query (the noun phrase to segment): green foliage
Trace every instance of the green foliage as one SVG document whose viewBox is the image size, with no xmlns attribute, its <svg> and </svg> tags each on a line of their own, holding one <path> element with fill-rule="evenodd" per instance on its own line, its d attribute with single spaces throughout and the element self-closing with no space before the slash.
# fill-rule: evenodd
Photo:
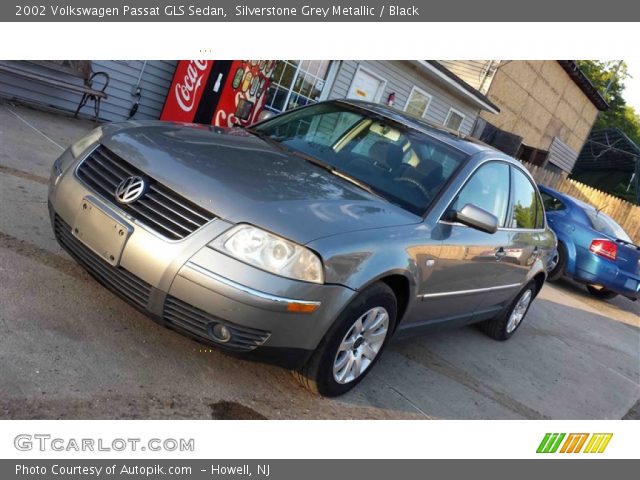
<svg viewBox="0 0 640 480">
<path fill-rule="evenodd" d="M 528 206 L 523 206 L 519 201 L 514 205 L 516 223 L 519 228 L 528 228 L 532 229 L 535 228 L 536 220 L 536 207 L 535 209 L 536 202 L 535 193 L 532 192 L 531 196 L 531 200 L 528 202 Z"/>
<path fill-rule="evenodd" d="M 626 64 L 622 62 L 618 68 L 619 61 L 604 61 L 580 60 L 576 63 L 594 85 L 604 96 L 610 107 L 607 111 L 601 112 L 594 126 L 595 129 L 616 127 L 629 136 L 636 144 L 640 145 L 640 117 L 631 106 L 627 105 L 623 97 L 624 83 L 629 76 Z"/>
</svg>

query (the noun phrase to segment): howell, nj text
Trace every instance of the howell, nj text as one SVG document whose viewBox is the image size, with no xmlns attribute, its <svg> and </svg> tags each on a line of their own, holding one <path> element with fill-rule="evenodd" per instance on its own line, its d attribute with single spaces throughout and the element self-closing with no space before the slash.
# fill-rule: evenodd
<svg viewBox="0 0 640 480">
<path fill-rule="evenodd" d="M 270 464 L 261 464 L 255 465 L 255 469 L 248 464 L 224 465 L 217 464 L 215 465 L 211 465 L 210 473 L 212 476 L 251 477 L 254 473 L 258 476 L 266 477 L 270 476 Z"/>
</svg>

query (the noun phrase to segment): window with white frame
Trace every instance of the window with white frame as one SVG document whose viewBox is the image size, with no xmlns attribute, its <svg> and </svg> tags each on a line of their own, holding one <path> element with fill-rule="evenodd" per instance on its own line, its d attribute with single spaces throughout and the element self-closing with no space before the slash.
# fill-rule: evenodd
<svg viewBox="0 0 640 480">
<path fill-rule="evenodd" d="M 413 86 L 409 96 L 405 105 L 405 112 L 418 117 L 424 117 L 432 99 L 432 95 L 421 89 L 415 86 Z"/>
<path fill-rule="evenodd" d="M 453 130 L 459 131 L 462 124 L 466 116 L 461 112 L 451 107 L 444 123 L 444 126 Z"/>
<path fill-rule="evenodd" d="M 319 101 L 329 73 L 331 62 L 327 60 L 282 60 L 277 61 L 267 94 L 265 108 L 278 113 L 296 107 Z"/>
</svg>

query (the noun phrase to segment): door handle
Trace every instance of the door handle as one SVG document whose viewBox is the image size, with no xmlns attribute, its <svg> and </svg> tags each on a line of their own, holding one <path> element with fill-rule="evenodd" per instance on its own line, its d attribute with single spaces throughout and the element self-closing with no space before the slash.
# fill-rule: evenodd
<svg viewBox="0 0 640 480">
<path fill-rule="evenodd" d="M 538 257 L 541 253 L 540 249 L 536 246 L 535 247 L 532 253 L 533 258 L 534 257 Z"/>
<path fill-rule="evenodd" d="M 506 256 L 506 252 L 502 246 L 495 251 L 494 255 L 497 261 L 499 261 Z"/>
</svg>

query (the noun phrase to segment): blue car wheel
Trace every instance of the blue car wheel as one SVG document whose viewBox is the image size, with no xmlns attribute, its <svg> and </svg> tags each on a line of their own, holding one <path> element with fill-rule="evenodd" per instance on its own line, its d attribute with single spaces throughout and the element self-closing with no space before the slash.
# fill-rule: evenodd
<svg viewBox="0 0 640 480">
<path fill-rule="evenodd" d="M 562 243 L 558 243 L 557 251 L 556 256 L 552 260 L 555 264 L 548 274 L 547 280 L 552 281 L 556 281 L 562 278 L 564 274 L 566 265 L 567 257 L 567 253 L 566 249 Z"/>
</svg>

